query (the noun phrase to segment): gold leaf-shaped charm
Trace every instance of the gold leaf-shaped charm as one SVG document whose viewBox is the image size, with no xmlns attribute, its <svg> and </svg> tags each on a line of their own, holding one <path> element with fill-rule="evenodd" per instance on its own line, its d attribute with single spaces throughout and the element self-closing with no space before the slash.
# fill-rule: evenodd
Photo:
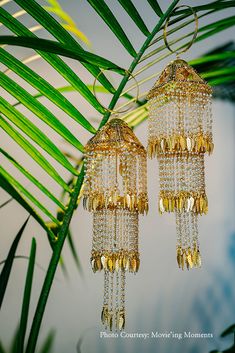
<svg viewBox="0 0 235 353">
<path fill-rule="evenodd" d="M 163 205 L 163 201 L 162 197 L 159 201 L 159 207 L 160 213 L 164 213 L 165 210 Z"/>
<path fill-rule="evenodd" d="M 109 200 L 108 196 L 106 196 L 105 199 L 104 204 L 106 209 L 107 207 L 108 209 Z"/>
<path fill-rule="evenodd" d="M 112 256 L 113 270 L 114 272 L 116 269 L 116 258 L 117 260 L 116 254 L 113 254 Z"/>
<path fill-rule="evenodd" d="M 202 135 L 201 138 L 201 152 L 204 152 L 205 148 L 205 141 Z"/>
<path fill-rule="evenodd" d="M 164 198 L 163 199 L 163 206 L 166 211 L 170 210 L 169 209 L 168 198 L 166 197 Z"/>
<path fill-rule="evenodd" d="M 199 198 L 197 198 L 196 201 L 195 205 L 196 211 L 196 213 L 199 213 L 200 211 L 200 205 Z"/>
<path fill-rule="evenodd" d="M 169 210 L 169 212 L 172 212 L 173 211 L 172 204 L 172 200 L 170 197 L 168 200 Z"/>
<path fill-rule="evenodd" d="M 209 145 L 210 146 L 209 149 L 209 154 L 212 154 L 214 149 L 214 145 L 211 141 Z"/>
<path fill-rule="evenodd" d="M 207 214 L 208 212 L 208 202 L 206 198 L 204 198 L 203 211 L 204 214 Z"/>
<path fill-rule="evenodd" d="M 105 320 L 104 307 L 103 308 L 101 314 L 101 321 L 103 325 L 105 324 Z"/>
<path fill-rule="evenodd" d="M 171 139 L 172 149 L 172 151 L 175 151 L 176 142 L 176 138 L 174 134 Z"/>
<path fill-rule="evenodd" d="M 96 265 L 96 261 L 95 258 L 92 258 L 91 261 L 91 266 L 94 273 L 97 271 Z"/>
<path fill-rule="evenodd" d="M 201 267 L 201 257 L 199 249 L 197 252 L 197 258 L 196 265 L 197 267 Z"/>
<path fill-rule="evenodd" d="M 127 257 L 125 266 L 125 270 L 128 271 L 130 266 L 130 262 L 129 257 Z"/>
<path fill-rule="evenodd" d="M 162 139 L 160 144 L 161 148 L 162 151 L 165 152 L 165 139 Z"/>
<path fill-rule="evenodd" d="M 190 267 L 191 269 L 193 266 L 193 262 L 192 257 L 191 250 L 192 249 L 188 248 L 187 253 L 187 260 Z"/>
<path fill-rule="evenodd" d="M 147 215 L 149 209 L 148 202 L 149 201 L 145 201 L 144 207 L 146 215 Z"/>
<path fill-rule="evenodd" d="M 181 265 L 182 270 L 184 270 L 185 258 L 184 250 L 183 249 L 181 256 L 181 261 L 180 259 Z"/>
<path fill-rule="evenodd" d="M 195 137 L 191 138 L 191 151 L 194 151 L 195 149 L 195 138 L 193 138 Z"/>
<path fill-rule="evenodd" d="M 131 198 L 129 194 L 128 195 L 127 193 L 126 198 L 127 207 L 130 208 L 131 204 Z"/>
<path fill-rule="evenodd" d="M 179 247 L 177 250 L 177 262 L 180 269 L 181 267 L 181 251 Z"/>
<path fill-rule="evenodd" d="M 119 258 L 117 258 L 115 262 L 115 269 L 118 273 L 119 269 Z"/>
<path fill-rule="evenodd" d="M 124 313 L 120 313 L 118 316 L 118 328 L 120 331 L 124 329 L 125 327 L 125 315 Z"/>
<path fill-rule="evenodd" d="M 136 272 L 138 272 L 140 265 L 140 259 L 138 258 L 136 258 Z"/>
<path fill-rule="evenodd" d="M 113 272 L 113 262 L 112 257 L 109 257 L 108 260 L 107 265 L 109 266 L 107 266 L 109 271 L 112 272 Z"/>
<path fill-rule="evenodd" d="M 186 149 L 186 144 L 185 137 L 181 136 L 180 135 L 179 143 L 180 141 L 180 146 L 183 151 Z"/>
<path fill-rule="evenodd" d="M 127 260 L 127 255 L 123 255 L 122 264 L 122 268 L 124 271 L 126 266 Z"/>
<path fill-rule="evenodd" d="M 201 136 L 200 134 L 197 138 L 196 151 L 199 152 L 200 152 L 202 145 L 202 141 Z"/>
<path fill-rule="evenodd" d="M 170 137 L 168 137 L 166 141 L 167 147 L 169 151 L 172 151 L 172 141 Z"/>
<path fill-rule="evenodd" d="M 115 190 L 113 193 L 113 203 L 115 207 L 117 205 L 118 197 L 118 192 Z"/>
<path fill-rule="evenodd" d="M 136 272 L 137 262 L 136 264 L 136 259 L 134 258 L 132 258 L 130 262 L 131 266 L 130 267 L 132 272 Z"/>
<path fill-rule="evenodd" d="M 204 199 L 202 195 L 201 195 L 199 200 L 200 214 L 202 214 L 203 213 Z"/>
<path fill-rule="evenodd" d="M 185 260 L 186 266 L 188 271 L 190 266 L 189 265 L 189 264 L 187 256 L 186 255 Z"/>
<path fill-rule="evenodd" d="M 152 159 L 153 156 L 152 151 L 152 143 L 149 142 L 147 149 L 147 153 L 149 158 Z M 122 175 L 121 172 L 120 174 Z"/>
<path fill-rule="evenodd" d="M 188 199 L 190 198 L 186 199 L 186 212 L 189 212 L 190 210 L 191 202 L 190 204 L 190 199 Z"/>
<path fill-rule="evenodd" d="M 97 256 L 96 259 L 96 267 L 98 271 L 101 271 L 102 269 L 102 265 L 100 256 Z"/>
<path fill-rule="evenodd" d="M 176 210 L 179 210 L 179 198 L 175 198 L 175 206 Z"/>
<path fill-rule="evenodd" d="M 192 149 L 192 146 L 191 139 L 188 137 L 187 136 L 186 142 L 187 146 L 187 149 L 190 153 Z"/>
<path fill-rule="evenodd" d="M 183 199 L 180 195 L 179 200 L 179 204 L 178 208 L 180 212 L 182 212 L 183 206 Z"/>
<path fill-rule="evenodd" d="M 123 269 L 123 257 L 121 254 L 119 257 L 119 267 L 122 271 Z"/>
<path fill-rule="evenodd" d="M 192 196 L 189 198 L 190 202 L 190 211 L 194 210 L 193 209 L 194 203 L 194 198 Z"/>
<path fill-rule="evenodd" d="M 101 314 L 101 320 L 103 325 L 105 325 L 107 323 L 108 315 L 108 307 L 105 305 L 104 304 Z"/>
<path fill-rule="evenodd" d="M 113 323 L 113 318 L 112 313 L 109 313 L 108 318 L 108 324 L 110 331 L 112 331 Z"/>
<path fill-rule="evenodd" d="M 180 145 L 180 138 L 181 137 L 177 136 L 175 146 L 175 150 L 178 151 L 179 151 L 181 146 Z"/>
<path fill-rule="evenodd" d="M 104 269 L 107 269 L 107 257 L 104 255 L 102 255 L 101 258 L 101 262 Z"/>
<path fill-rule="evenodd" d="M 192 256 L 193 266 L 196 267 L 197 265 L 197 251 L 196 247 L 194 247 Z"/>
</svg>

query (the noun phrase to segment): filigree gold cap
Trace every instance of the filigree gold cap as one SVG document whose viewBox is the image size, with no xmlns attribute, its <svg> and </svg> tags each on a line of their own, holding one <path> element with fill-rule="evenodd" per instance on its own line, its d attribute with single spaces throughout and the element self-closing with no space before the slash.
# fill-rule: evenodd
<svg viewBox="0 0 235 353">
<path fill-rule="evenodd" d="M 86 151 L 94 149 L 99 150 L 103 150 L 117 148 L 119 149 L 121 146 L 121 144 L 125 144 L 128 149 L 134 146 L 138 149 L 141 149 L 144 153 L 145 151 L 144 147 L 135 135 L 132 130 L 127 123 L 122 120 L 118 118 L 112 118 L 110 122 L 103 126 L 103 127 L 95 136 L 90 139 L 85 147 Z"/>
<path fill-rule="evenodd" d="M 201 85 L 201 89 L 208 94 L 212 94 L 212 89 L 202 77 L 198 74 L 196 70 L 185 61 L 181 59 L 176 59 L 168 64 L 161 74 L 151 90 L 149 92 L 147 96 L 147 100 L 153 98 L 156 94 L 169 86 L 169 83 L 175 83 L 188 84 L 190 85 L 195 84 Z M 175 86 L 174 88 L 179 88 Z"/>
</svg>

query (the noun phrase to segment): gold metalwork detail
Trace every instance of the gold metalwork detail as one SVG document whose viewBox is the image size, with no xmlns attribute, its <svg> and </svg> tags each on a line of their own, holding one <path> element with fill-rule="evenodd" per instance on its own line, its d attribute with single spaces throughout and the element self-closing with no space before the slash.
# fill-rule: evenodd
<svg viewBox="0 0 235 353">
<path fill-rule="evenodd" d="M 129 209 L 131 212 L 136 210 L 141 214 L 148 213 L 148 200 L 146 194 L 142 195 L 133 195 L 129 194 L 122 196 L 113 193 L 109 196 L 110 195 L 99 194 L 94 193 L 93 195 L 91 194 L 88 196 L 84 196 L 83 201 L 83 208 L 91 212 L 105 208 L 113 209 L 117 208 L 122 209 Z"/>
<path fill-rule="evenodd" d="M 165 191 L 165 192 L 161 191 L 159 197 L 159 211 L 162 215 L 165 212 L 193 212 L 200 215 L 207 214 L 208 210 L 208 202 L 207 197 L 203 192 L 203 194 L 192 192 L 169 192 Z"/>
<path fill-rule="evenodd" d="M 187 268 L 188 270 L 193 268 L 197 268 L 201 267 L 201 257 L 199 249 L 196 244 L 197 243 L 194 243 L 192 249 L 191 247 L 185 248 L 180 247 L 182 246 L 178 246 L 176 251 L 177 255 L 177 262 L 180 269 L 184 270 L 184 268 Z"/>
<path fill-rule="evenodd" d="M 156 82 L 152 89 L 148 92 L 147 99 L 149 100 L 155 97 L 160 94 L 164 93 L 166 98 L 165 102 L 167 102 L 167 98 L 172 96 L 172 94 L 177 97 L 189 97 L 190 95 L 192 101 L 197 98 L 199 92 L 200 93 L 210 95 L 212 94 L 212 89 L 201 76 L 197 73 L 195 69 L 190 66 L 187 62 L 181 59 L 176 59 L 168 64 L 161 74 L 159 78 Z"/>
<path fill-rule="evenodd" d="M 207 152 L 209 155 L 212 154 L 214 147 L 212 140 L 212 136 L 200 134 L 185 136 L 181 135 L 177 135 L 154 138 L 150 138 L 148 145 L 148 157 L 152 159 L 162 153 L 168 152 L 174 154 L 183 153 L 181 152 L 188 153 L 203 153 Z"/>
<path fill-rule="evenodd" d="M 91 266 L 94 273 L 102 270 L 107 270 L 110 272 L 127 271 L 135 273 L 137 273 L 139 269 L 140 263 L 139 254 L 135 252 L 129 251 L 121 250 L 115 253 L 108 251 L 103 252 L 93 251 L 91 257 Z"/>
</svg>

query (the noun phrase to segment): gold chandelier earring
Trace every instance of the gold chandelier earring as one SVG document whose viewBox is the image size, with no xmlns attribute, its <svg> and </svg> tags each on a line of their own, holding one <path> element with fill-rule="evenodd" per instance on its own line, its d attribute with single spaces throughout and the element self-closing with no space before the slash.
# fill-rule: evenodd
<svg viewBox="0 0 235 353">
<path fill-rule="evenodd" d="M 179 58 L 179 54 L 187 51 L 196 39 L 198 28 L 198 16 L 191 7 L 183 5 L 175 8 L 173 12 L 178 9 L 183 7 L 191 10 L 195 20 L 195 30 L 191 42 L 181 51 L 173 51 L 167 41 L 167 31 L 170 15 L 167 19 L 164 29 L 164 41 L 166 46 L 172 53 L 176 53 L 176 59 L 168 64 L 148 94 L 149 106 L 148 141 L 148 154 L 149 158 L 157 157 L 159 164 L 159 174 L 160 190 L 158 204 L 160 214 L 167 212 L 174 212 L 176 217 L 177 244 L 176 249 L 178 266 L 182 269 L 186 268 L 201 267 L 198 233 L 198 215 L 206 214 L 208 210 L 208 204 L 205 187 L 204 153 L 211 154 L 213 150 L 211 100 L 213 90 L 187 62 Z"/>
<path fill-rule="evenodd" d="M 125 299 L 126 272 L 137 273 L 140 265 L 138 238 L 139 234 L 139 214 L 147 213 L 148 209 L 147 182 L 147 154 L 145 149 L 132 131 L 124 121 L 115 117 L 104 126 L 97 133 L 86 145 L 85 171 L 85 182 L 83 204 L 85 209 L 93 213 L 93 233 L 91 257 L 91 267 L 94 272 L 104 271 L 104 286 L 103 307 L 101 315 L 101 320 L 105 328 L 120 330 L 124 329 L 126 320 Z M 111 110 L 104 108 L 114 114 L 123 112 Z"/>
</svg>

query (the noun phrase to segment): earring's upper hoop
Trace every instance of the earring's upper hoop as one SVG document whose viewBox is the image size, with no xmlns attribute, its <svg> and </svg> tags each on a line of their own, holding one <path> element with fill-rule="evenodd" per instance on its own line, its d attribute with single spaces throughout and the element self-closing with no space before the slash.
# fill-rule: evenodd
<svg viewBox="0 0 235 353">
<path fill-rule="evenodd" d="M 100 75 L 105 71 L 106 71 L 105 69 L 101 69 L 99 73 L 95 78 L 94 82 L 93 83 L 93 92 L 95 97 L 99 103 L 106 111 L 111 113 L 113 114 L 117 114 L 124 113 L 130 110 L 131 109 L 130 107 L 124 110 L 121 110 L 121 111 L 117 109 L 115 110 L 110 109 L 104 106 L 97 97 L 96 91 L 95 89 L 96 83 Z M 130 71 L 126 70 L 125 69 L 125 73 L 132 77 L 136 84 L 137 94 L 136 92 L 136 97 L 134 101 L 135 102 L 137 102 L 139 97 L 139 85 L 134 75 Z"/>
<path fill-rule="evenodd" d="M 166 20 L 166 21 L 163 32 L 163 36 L 164 42 L 167 48 L 170 52 L 175 53 L 178 57 L 178 55 L 186 52 L 192 45 L 195 41 L 197 36 L 198 30 L 198 17 L 194 9 L 191 7 L 187 5 L 180 5 L 182 6 L 175 7 L 173 10 L 169 15 Z M 175 10 L 177 10 L 181 8 L 185 8 L 190 9 L 194 17 L 195 23 L 194 33 L 192 38 L 191 40 L 185 48 L 179 51 L 171 49 L 171 48 L 167 40 L 167 31 L 170 18 L 173 13 L 175 13 Z"/>
</svg>

